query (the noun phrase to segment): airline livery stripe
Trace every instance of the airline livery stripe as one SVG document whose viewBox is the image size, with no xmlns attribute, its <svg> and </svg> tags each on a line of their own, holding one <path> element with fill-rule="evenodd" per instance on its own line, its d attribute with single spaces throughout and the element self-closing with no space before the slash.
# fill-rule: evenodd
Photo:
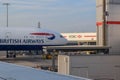
<svg viewBox="0 0 120 80">
<path fill-rule="evenodd" d="M 120 21 L 108 21 L 105 23 L 110 24 L 120 25 Z M 96 22 L 96 24 L 98 27 L 102 25 L 104 23 L 102 22 Z"/>
<path fill-rule="evenodd" d="M 50 33 L 30 33 L 31 35 L 35 35 L 42 36 L 40 35 L 49 36 L 48 39 L 51 40 L 55 39 L 55 35 Z"/>
<path fill-rule="evenodd" d="M 52 35 L 54 34 L 46 33 L 29 33 L 32 35 L 46 35 L 47 36 Z"/>
</svg>

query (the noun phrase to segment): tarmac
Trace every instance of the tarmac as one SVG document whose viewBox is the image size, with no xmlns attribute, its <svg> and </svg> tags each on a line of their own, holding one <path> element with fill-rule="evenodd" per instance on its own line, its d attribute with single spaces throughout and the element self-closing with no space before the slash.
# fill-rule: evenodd
<svg viewBox="0 0 120 80">
<path fill-rule="evenodd" d="M 7 62 L 8 63 L 12 63 L 17 65 L 28 66 L 34 68 L 38 68 L 46 70 L 50 69 L 52 66 L 52 59 L 43 59 L 42 60 L 41 55 L 26 55 L 24 56 L 18 56 L 15 58 L 7 58 L 4 56 L 0 56 L 0 61 Z M 57 60 L 55 60 L 55 66 L 57 66 Z"/>
</svg>

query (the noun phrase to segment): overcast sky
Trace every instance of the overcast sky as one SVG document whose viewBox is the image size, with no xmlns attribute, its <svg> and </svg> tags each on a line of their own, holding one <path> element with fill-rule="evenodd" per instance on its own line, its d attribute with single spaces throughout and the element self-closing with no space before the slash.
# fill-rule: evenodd
<svg viewBox="0 0 120 80">
<path fill-rule="evenodd" d="M 29 27 L 27 28 L 33 27 L 37 27 L 37 24 L 39 20 L 41 23 L 41 27 L 54 30 L 60 32 L 95 32 L 96 30 L 96 0 L 0 0 L 0 26 L 6 26 L 6 6 L 2 4 L 7 2 L 10 3 L 9 8 L 9 26 L 12 27 Z"/>
</svg>

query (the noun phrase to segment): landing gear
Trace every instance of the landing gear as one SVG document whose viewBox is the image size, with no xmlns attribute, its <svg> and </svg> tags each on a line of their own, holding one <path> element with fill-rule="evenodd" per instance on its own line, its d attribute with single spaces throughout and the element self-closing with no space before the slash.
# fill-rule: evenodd
<svg viewBox="0 0 120 80">
<path fill-rule="evenodd" d="M 16 53 L 14 52 L 8 52 L 7 50 L 6 54 L 6 58 L 16 58 Z"/>
</svg>

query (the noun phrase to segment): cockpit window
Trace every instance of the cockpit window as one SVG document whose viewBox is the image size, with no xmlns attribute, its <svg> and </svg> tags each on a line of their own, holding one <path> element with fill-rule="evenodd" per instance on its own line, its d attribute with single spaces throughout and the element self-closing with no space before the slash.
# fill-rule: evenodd
<svg viewBox="0 0 120 80">
<path fill-rule="evenodd" d="M 60 37 L 60 38 L 64 38 L 61 34 Z"/>
</svg>

